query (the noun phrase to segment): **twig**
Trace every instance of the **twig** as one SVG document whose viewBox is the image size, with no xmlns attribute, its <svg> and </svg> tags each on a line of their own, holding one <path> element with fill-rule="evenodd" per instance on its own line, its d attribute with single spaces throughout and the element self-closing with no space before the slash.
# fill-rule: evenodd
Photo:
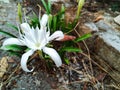
<svg viewBox="0 0 120 90">
<path fill-rule="evenodd" d="M 89 49 L 85 41 L 83 39 L 83 44 L 84 44 L 87 50 L 88 55 L 87 56 L 89 61 L 91 72 L 92 77 L 93 76 L 93 72 L 91 60 L 90 53 Z M 74 29 L 76 33 L 79 37 L 81 36 L 76 29 L 75 27 Z"/>
</svg>

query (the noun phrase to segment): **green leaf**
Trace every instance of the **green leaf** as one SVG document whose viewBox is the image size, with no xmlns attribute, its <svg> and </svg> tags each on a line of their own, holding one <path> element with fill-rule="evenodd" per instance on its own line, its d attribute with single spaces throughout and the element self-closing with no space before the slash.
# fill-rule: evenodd
<svg viewBox="0 0 120 90">
<path fill-rule="evenodd" d="M 55 31 L 56 30 L 57 18 L 55 15 L 53 18 L 53 31 Z"/>
<path fill-rule="evenodd" d="M 49 21 L 48 19 L 50 29 L 51 29 L 53 16 L 50 14 L 49 15 Z"/>
<path fill-rule="evenodd" d="M 51 13 L 51 0 L 48 0 L 48 5 L 49 13 Z"/>
<path fill-rule="evenodd" d="M 66 65 L 67 63 L 69 66 L 70 62 L 69 59 L 65 58 Z"/>
<path fill-rule="evenodd" d="M 14 51 L 9 50 L 8 52 L 10 56 L 14 56 L 21 57 L 22 53 Z"/>
<path fill-rule="evenodd" d="M 23 52 L 23 49 L 24 51 L 26 47 L 17 45 L 16 44 L 12 44 L 10 45 L 6 45 L 1 47 L 1 49 L 6 50 L 19 51 Z"/>
<path fill-rule="evenodd" d="M 87 34 L 86 34 L 76 39 L 75 42 L 78 42 L 86 39 L 91 37 L 93 35 L 89 33 Z"/>
<path fill-rule="evenodd" d="M 70 47 L 64 47 L 66 48 L 62 48 L 61 51 L 74 52 L 82 52 L 82 50 L 78 48 Z"/>
<path fill-rule="evenodd" d="M 63 16 L 65 12 L 65 8 L 63 4 L 61 7 L 61 10 L 56 14 L 60 17 L 58 18 L 62 18 L 62 16 Z"/>
<path fill-rule="evenodd" d="M 16 39 L 16 36 L 12 34 L 7 32 L 0 29 L 0 34 L 12 37 L 15 37 Z"/>
<path fill-rule="evenodd" d="M 6 24 L 6 25 L 11 28 L 17 31 L 18 31 L 18 28 L 16 26 L 9 23 Z"/>
<path fill-rule="evenodd" d="M 63 21 L 64 19 L 65 12 L 65 8 L 63 4 L 61 7 L 61 9 L 56 15 L 58 22 L 56 23 Z M 61 26 L 60 24 L 59 27 Z"/>
<path fill-rule="evenodd" d="M 50 12 L 48 8 L 48 6 L 44 0 L 41 0 L 42 3 L 47 12 L 47 14 L 50 14 Z"/>
</svg>

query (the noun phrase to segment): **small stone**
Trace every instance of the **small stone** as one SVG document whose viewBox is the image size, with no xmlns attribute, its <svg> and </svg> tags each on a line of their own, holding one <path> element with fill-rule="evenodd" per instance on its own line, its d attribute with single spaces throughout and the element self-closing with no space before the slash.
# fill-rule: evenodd
<svg viewBox="0 0 120 90">
<path fill-rule="evenodd" d="M 114 21 L 118 24 L 120 25 L 120 15 L 118 15 L 118 16 L 114 18 Z"/>
</svg>

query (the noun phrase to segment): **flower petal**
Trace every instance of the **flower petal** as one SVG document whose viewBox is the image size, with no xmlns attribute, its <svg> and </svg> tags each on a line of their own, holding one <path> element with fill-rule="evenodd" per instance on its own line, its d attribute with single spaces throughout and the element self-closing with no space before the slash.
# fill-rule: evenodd
<svg viewBox="0 0 120 90">
<path fill-rule="evenodd" d="M 49 41 L 54 40 L 54 39 L 59 41 L 60 40 L 64 38 L 64 35 L 62 31 L 58 31 L 54 32 L 49 38 Z"/>
<path fill-rule="evenodd" d="M 46 26 L 48 19 L 48 15 L 46 14 L 44 14 L 41 19 L 40 24 L 41 24 L 45 26 Z"/>
<path fill-rule="evenodd" d="M 44 47 L 43 50 L 43 52 L 47 54 L 52 58 L 56 65 L 58 67 L 62 65 L 62 61 L 60 57 L 56 51 L 56 50 L 52 48 Z"/>
<path fill-rule="evenodd" d="M 31 56 L 34 52 L 34 50 L 29 50 L 29 51 L 23 54 L 21 60 L 21 66 L 24 71 L 28 72 L 32 72 L 33 70 L 34 69 L 30 70 L 27 68 L 27 61 L 30 55 Z"/>
<path fill-rule="evenodd" d="M 44 14 L 41 19 L 40 23 L 41 27 L 41 29 L 44 29 L 45 28 L 48 21 L 48 15 L 46 14 Z"/>
<path fill-rule="evenodd" d="M 24 33 L 26 33 L 30 31 L 28 30 L 32 30 L 31 29 L 28 23 L 22 23 L 20 26 L 23 32 Z"/>
<path fill-rule="evenodd" d="M 10 38 L 6 39 L 3 43 L 3 46 L 13 44 L 19 45 L 23 45 L 25 44 L 21 43 L 19 39 L 15 38 Z"/>
</svg>

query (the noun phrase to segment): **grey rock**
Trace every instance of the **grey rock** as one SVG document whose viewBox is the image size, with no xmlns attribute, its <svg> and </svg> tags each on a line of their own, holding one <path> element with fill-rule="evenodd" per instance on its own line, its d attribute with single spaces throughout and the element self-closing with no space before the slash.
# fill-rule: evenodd
<svg viewBox="0 0 120 90">
<path fill-rule="evenodd" d="M 118 15 L 118 16 L 114 18 L 114 21 L 118 24 L 120 25 L 120 15 Z"/>
<path fill-rule="evenodd" d="M 120 71 L 120 32 L 116 30 L 115 30 L 110 26 L 104 22 L 102 21 L 100 21 L 96 23 L 97 27 L 100 27 L 98 28 L 103 30 L 103 31 L 99 33 L 98 32 L 99 39 L 96 40 L 95 49 L 96 53 L 107 62 L 108 62 L 110 66 L 114 67 L 119 73 Z"/>
<path fill-rule="evenodd" d="M 9 3 L 9 0 L 0 0 L 0 2 Z"/>
<path fill-rule="evenodd" d="M 89 27 L 91 30 L 95 31 L 99 31 L 97 26 L 92 22 L 88 22 L 84 24 L 86 25 L 85 26 Z"/>
<path fill-rule="evenodd" d="M 0 10 L 0 14 L 1 12 L 0 17 L 0 29 L 1 29 L 8 32 L 14 34 L 15 35 L 19 32 L 14 32 L 16 31 L 6 25 L 6 23 L 10 23 L 16 26 L 18 25 L 17 16 L 18 18 L 17 13 L 17 3 L 14 2 L 14 0 L 12 0 L 8 3 L 5 3 L 0 1 L 0 8 L 1 6 Z M 0 34 L 0 38 L 4 36 Z M 6 0 L 2 0 L 4 1 Z"/>
</svg>

